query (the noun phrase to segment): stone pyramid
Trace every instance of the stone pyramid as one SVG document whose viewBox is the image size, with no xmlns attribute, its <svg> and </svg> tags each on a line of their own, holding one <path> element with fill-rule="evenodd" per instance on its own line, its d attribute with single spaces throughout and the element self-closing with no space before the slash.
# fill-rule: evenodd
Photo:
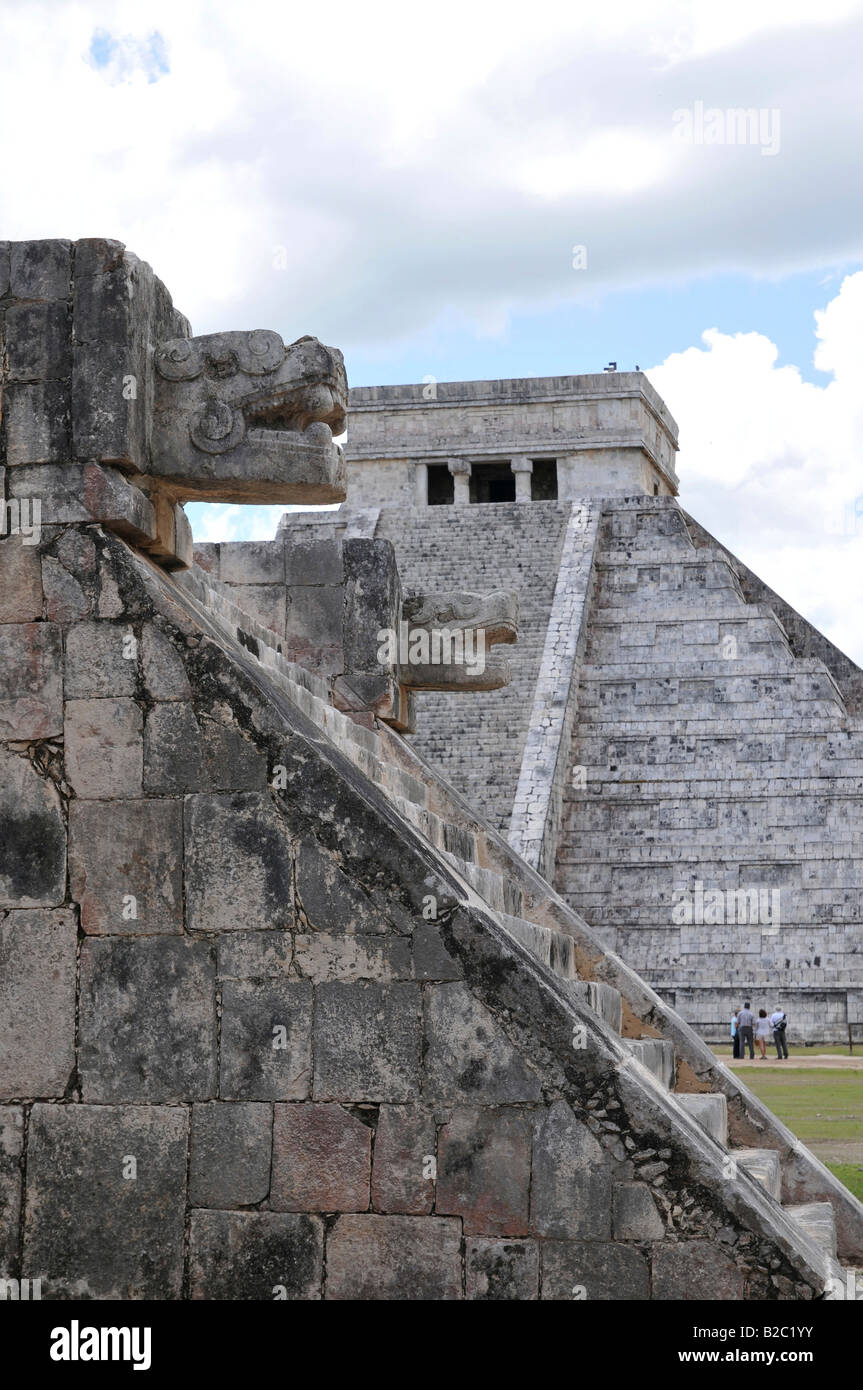
<svg viewBox="0 0 863 1390">
<path fill-rule="evenodd" d="M 863 1207 L 716 1059 L 700 1037 L 550 883 L 534 795 L 506 837 L 490 800 L 468 798 L 406 731 L 459 700 L 467 720 L 522 680 L 515 654 L 468 679 L 456 663 L 433 670 L 379 655 L 380 631 L 427 633 L 436 621 L 507 645 L 516 633 L 512 595 L 459 570 L 446 585 L 402 583 L 393 546 L 360 517 L 339 535 L 284 530 L 267 546 L 206 549 L 195 564 L 181 502 L 191 495 L 305 503 L 344 495 L 345 463 L 330 434 L 342 425 L 346 390 L 339 354 L 308 338 L 287 346 L 265 331 L 194 338 L 152 271 L 114 241 L 48 241 L 0 245 L 4 535 L 0 550 L 0 1267 L 5 1295 L 66 1299 L 674 1299 L 698 1296 L 761 1300 L 854 1297 L 854 1268 L 863 1258 Z M 592 589 L 600 548 L 633 536 L 687 545 L 675 503 L 556 508 L 569 570 Z M 560 672 L 581 670 L 589 710 L 599 651 L 588 664 L 574 600 L 570 628 L 561 627 Z M 552 768 L 539 779 L 562 841 L 574 802 Z M 548 723 L 560 740 L 604 735 L 568 722 L 550 695 Z M 603 792 L 602 805 L 626 805 L 621 782 Z M 512 764 L 502 755 L 497 788 L 513 788 Z"/>
</svg>

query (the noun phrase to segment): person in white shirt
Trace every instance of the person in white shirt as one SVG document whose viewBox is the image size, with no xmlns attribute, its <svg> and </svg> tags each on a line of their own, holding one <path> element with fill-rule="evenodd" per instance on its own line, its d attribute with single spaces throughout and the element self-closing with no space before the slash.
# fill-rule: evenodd
<svg viewBox="0 0 863 1390">
<path fill-rule="evenodd" d="M 759 1047 L 760 1051 L 760 1060 L 766 1060 L 766 1047 L 772 1031 L 772 1025 L 766 1014 L 766 1010 L 761 1009 L 755 1024 L 755 1040 Z"/>
<path fill-rule="evenodd" d="M 786 1025 L 787 1021 L 785 1012 L 777 1005 L 770 1017 L 770 1024 L 773 1030 L 773 1036 L 776 1047 L 778 1060 L 788 1059 L 788 1051 L 786 1037 Z"/>
</svg>

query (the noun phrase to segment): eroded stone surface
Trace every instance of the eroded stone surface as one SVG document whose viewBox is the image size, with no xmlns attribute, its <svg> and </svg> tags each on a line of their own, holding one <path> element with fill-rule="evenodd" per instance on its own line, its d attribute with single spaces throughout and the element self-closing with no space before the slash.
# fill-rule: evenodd
<svg viewBox="0 0 863 1390">
<path fill-rule="evenodd" d="M 321 1297 L 323 1249 L 323 1223 L 315 1216 L 265 1212 L 228 1212 L 203 1210 L 192 1212 L 190 1261 L 191 1295 L 193 1299 L 234 1301 L 313 1300 Z"/>
<path fill-rule="evenodd" d="M 69 862 L 71 893 L 80 904 L 82 928 L 88 933 L 141 935 L 182 932 L 183 922 L 182 877 L 182 808 L 179 800 L 87 801 L 77 799 L 71 803 L 69 815 Z"/>
<path fill-rule="evenodd" d="M 75 1012 L 76 924 L 74 912 L 62 910 L 29 910 L 0 913 L 0 1099 L 63 1097 L 70 1082 L 75 1062 Z"/>
<path fill-rule="evenodd" d="M 192 1116 L 189 1185 L 189 1200 L 193 1206 L 227 1209 L 254 1205 L 264 1200 L 269 1193 L 272 1143 L 272 1108 L 267 1104 L 207 1102 L 192 1106 Z"/>
<path fill-rule="evenodd" d="M 329 1104 L 276 1105 L 273 1136 L 273 1181 L 271 1204 L 275 1210 L 302 1211 L 364 1211 L 368 1208 L 372 1133 L 370 1127 L 342 1106 Z"/>
<path fill-rule="evenodd" d="M 416 1301 L 461 1299 L 461 1240 L 460 1223 L 452 1218 L 366 1215 L 340 1216 L 328 1237 L 326 1298 Z"/>
<path fill-rule="evenodd" d="M 32 1110 L 28 1148 L 28 1199 L 23 1266 L 25 1275 L 45 1278 L 44 1296 L 79 1299 L 175 1299 L 180 1296 L 183 1270 L 183 1225 L 188 1117 L 185 1108 L 89 1105 L 51 1106 L 39 1104 Z"/>
<path fill-rule="evenodd" d="M 215 949 L 206 943 L 164 936 L 151 938 L 90 938 L 81 946 L 80 1042 L 79 1061 L 83 1099 L 88 1101 L 156 1103 L 204 1099 L 216 1094 L 216 1046 Z"/>
<path fill-rule="evenodd" d="M 50 778 L 41 775 L 22 752 L 12 752 L 0 746 L 0 908 L 18 908 L 59 905 L 65 898 L 66 838 L 61 797 Z"/>
</svg>

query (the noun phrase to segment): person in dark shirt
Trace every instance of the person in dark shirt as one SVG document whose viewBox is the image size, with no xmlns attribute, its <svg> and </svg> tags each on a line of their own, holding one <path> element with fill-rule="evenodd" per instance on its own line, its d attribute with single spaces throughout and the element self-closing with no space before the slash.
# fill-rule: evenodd
<svg viewBox="0 0 863 1390">
<path fill-rule="evenodd" d="M 744 1048 L 748 1045 L 750 1060 L 754 1059 L 754 1047 L 753 1032 L 755 1019 L 748 1000 L 738 1014 L 738 1030 L 740 1037 L 740 1056 L 744 1056 Z"/>
</svg>

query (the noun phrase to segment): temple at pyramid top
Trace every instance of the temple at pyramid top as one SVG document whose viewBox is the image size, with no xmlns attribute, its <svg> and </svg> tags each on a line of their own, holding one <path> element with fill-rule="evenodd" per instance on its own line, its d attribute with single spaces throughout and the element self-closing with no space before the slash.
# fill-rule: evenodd
<svg viewBox="0 0 863 1390">
<path fill-rule="evenodd" d="M 432 377 L 419 384 L 354 388 L 349 392 L 350 408 L 348 505 L 357 507 L 449 505 L 560 500 L 593 495 L 676 496 L 679 488 L 673 460 L 677 449 L 677 424 L 642 371 L 465 382 L 436 382 Z"/>
</svg>

